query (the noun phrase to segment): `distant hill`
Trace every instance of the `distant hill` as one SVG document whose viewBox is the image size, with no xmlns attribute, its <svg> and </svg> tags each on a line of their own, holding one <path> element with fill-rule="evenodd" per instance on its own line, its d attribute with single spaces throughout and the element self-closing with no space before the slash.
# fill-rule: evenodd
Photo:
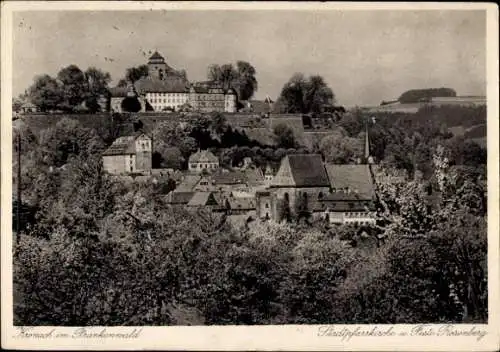
<svg viewBox="0 0 500 352">
<path fill-rule="evenodd" d="M 456 91 L 450 88 L 442 88 L 415 89 L 413 89 L 405 92 L 398 98 L 398 102 L 403 104 L 430 101 L 431 98 L 440 97 L 457 97 Z"/>
</svg>

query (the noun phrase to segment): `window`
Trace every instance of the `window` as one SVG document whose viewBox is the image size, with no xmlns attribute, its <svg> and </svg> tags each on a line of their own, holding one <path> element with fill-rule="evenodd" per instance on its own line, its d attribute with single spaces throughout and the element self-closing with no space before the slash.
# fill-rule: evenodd
<svg viewBox="0 0 500 352">
<path fill-rule="evenodd" d="M 318 199 L 323 199 L 323 193 L 321 192 L 319 192 L 318 197 Z"/>
<path fill-rule="evenodd" d="M 265 205 L 265 208 L 269 208 L 269 204 L 267 202 Z"/>
</svg>

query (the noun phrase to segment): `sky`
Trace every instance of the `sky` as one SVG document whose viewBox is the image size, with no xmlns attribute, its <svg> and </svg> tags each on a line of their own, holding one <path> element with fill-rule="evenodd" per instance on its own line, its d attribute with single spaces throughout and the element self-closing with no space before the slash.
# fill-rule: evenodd
<svg viewBox="0 0 500 352">
<path fill-rule="evenodd" d="M 409 89 L 447 87 L 455 89 L 459 95 L 486 95 L 486 11 L 431 10 L 423 11 L 398 10 L 342 11 L 230 10 L 192 11 L 155 10 L 150 11 L 39 11 L 14 13 L 13 46 L 13 93 L 15 97 L 31 85 L 35 76 L 41 74 L 56 76 L 60 69 L 73 63 L 84 70 L 92 65 L 110 73 L 114 84 L 123 76 L 126 68 L 146 63 L 149 51 L 158 50 L 173 69 L 186 69 L 189 80 L 206 80 L 208 65 L 215 64 L 234 63 L 238 60 L 248 61 L 257 69 L 258 89 L 254 98 L 263 99 L 268 95 L 276 99 L 284 85 L 295 72 L 303 72 L 306 76 L 320 74 L 334 92 L 338 104 L 349 106 L 377 105 L 383 100 L 397 99 L 400 94 Z"/>
</svg>

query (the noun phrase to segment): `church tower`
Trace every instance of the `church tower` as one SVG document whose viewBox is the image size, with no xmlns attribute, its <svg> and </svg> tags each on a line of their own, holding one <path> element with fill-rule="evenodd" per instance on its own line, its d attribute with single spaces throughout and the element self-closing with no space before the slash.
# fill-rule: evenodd
<svg viewBox="0 0 500 352">
<path fill-rule="evenodd" d="M 148 61 L 148 72 L 150 77 L 154 79 L 157 79 L 162 80 L 167 76 L 168 70 L 168 66 L 166 63 L 164 58 L 156 51 L 155 51 Z"/>
</svg>

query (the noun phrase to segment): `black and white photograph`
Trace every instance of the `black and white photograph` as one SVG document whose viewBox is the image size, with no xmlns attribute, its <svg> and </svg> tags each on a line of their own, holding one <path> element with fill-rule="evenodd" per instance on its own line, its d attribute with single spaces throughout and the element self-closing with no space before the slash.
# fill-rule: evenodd
<svg viewBox="0 0 500 352">
<path fill-rule="evenodd" d="M 381 338 L 460 338 L 475 343 L 500 340 L 490 327 L 498 318 L 498 306 L 491 305 L 493 296 L 498 299 L 498 248 L 487 250 L 498 245 L 498 207 L 498 75 L 498 32 L 493 46 L 488 44 L 488 28 L 498 29 L 498 10 L 494 5 L 462 8 L 333 7 L 334 3 L 276 4 L 274 9 L 230 2 L 190 8 L 187 3 L 158 2 L 128 9 L 81 1 L 78 8 L 58 8 L 56 4 L 17 8 L 8 0 L 10 14 L 2 32 L 2 66 L 2 257 L 8 251 L 9 292 L 2 291 L 2 314 L 7 308 L 15 342 L 57 343 L 57 337 L 117 339 L 114 328 L 136 338 L 148 327 L 284 327 L 309 328 L 325 349 L 368 336 Z M 495 48 L 494 71 L 488 71 L 490 48 Z M 65 334 L 44 327 L 72 328 Z M 396 333 L 399 323 L 408 329 Z"/>
</svg>

